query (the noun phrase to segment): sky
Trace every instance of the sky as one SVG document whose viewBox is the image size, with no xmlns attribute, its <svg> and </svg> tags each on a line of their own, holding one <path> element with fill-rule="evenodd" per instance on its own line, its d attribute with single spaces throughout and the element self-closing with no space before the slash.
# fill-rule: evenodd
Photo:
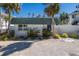
<svg viewBox="0 0 79 59">
<path fill-rule="evenodd" d="M 35 15 L 35 17 L 40 14 L 41 16 L 45 14 L 44 12 L 44 8 L 47 7 L 41 3 L 24 3 L 22 4 L 21 5 L 21 9 L 19 13 L 20 14 L 14 13 L 14 16 L 19 17 L 28 17 L 28 12 L 29 14 L 30 12 L 30 16 L 29 17 L 32 17 L 33 12 Z M 61 3 L 60 6 L 60 10 L 58 14 L 57 13 L 57 17 L 60 13 L 65 12 L 69 14 L 76 10 L 76 5 L 79 5 L 76 3 Z"/>
</svg>

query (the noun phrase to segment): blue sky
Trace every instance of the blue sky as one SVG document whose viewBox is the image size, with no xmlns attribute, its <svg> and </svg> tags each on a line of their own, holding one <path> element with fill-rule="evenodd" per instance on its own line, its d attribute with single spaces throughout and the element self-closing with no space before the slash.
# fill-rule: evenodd
<svg viewBox="0 0 79 59">
<path fill-rule="evenodd" d="M 28 12 L 29 13 L 31 14 L 29 17 L 32 17 L 33 12 L 34 13 L 36 17 L 39 13 L 41 16 L 44 14 L 44 9 L 46 6 L 40 3 L 24 3 L 21 5 L 21 9 L 19 13 L 19 14 L 14 13 L 14 16 L 21 17 L 28 17 Z M 79 4 L 76 3 L 61 3 L 60 6 L 60 12 L 58 14 L 62 13 L 63 12 L 69 13 L 69 14 L 76 10 L 76 7 L 75 6 Z"/>
</svg>

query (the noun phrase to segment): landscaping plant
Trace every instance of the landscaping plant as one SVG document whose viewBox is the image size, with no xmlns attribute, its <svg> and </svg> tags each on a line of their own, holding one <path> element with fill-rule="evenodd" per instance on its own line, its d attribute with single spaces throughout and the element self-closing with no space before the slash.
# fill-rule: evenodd
<svg viewBox="0 0 79 59">
<path fill-rule="evenodd" d="M 49 38 L 51 35 L 51 31 L 49 31 L 45 29 L 44 29 L 42 33 L 43 33 L 43 38 Z"/>
<path fill-rule="evenodd" d="M 62 38 L 68 38 L 68 34 L 66 33 L 64 33 L 60 35 Z"/>
<path fill-rule="evenodd" d="M 56 33 L 56 34 L 52 36 L 57 39 L 61 39 L 61 36 L 60 35 Z"/>
<path fill-rule="evenodd" d="M 31 30 L 29 30 L 28 33 L 28 37 L 33 38 L 31 39 L 35 39 L 38 35 L 39 31 Z"/>
<path fill-rule="evenodd" d="M 4 34 L 0 36 L 0 39 L 1 41 L 5 41 L 9 40 L 9 35 L 8 34 Z"/>
<path fill-rule="evenodd" d="M 64 38 L 68 38 L 68 34 L 67 33 L 59 34 L 55 33 L 57 34 L 53 35 L 53 37 L 59 39 Z"/>
<path fill-rule="evenodd" d="M 71 38 L 78 39 L 79 38 L 78 34 L 74 33 L 73 33 L 68 36 Z"/>
</svg>

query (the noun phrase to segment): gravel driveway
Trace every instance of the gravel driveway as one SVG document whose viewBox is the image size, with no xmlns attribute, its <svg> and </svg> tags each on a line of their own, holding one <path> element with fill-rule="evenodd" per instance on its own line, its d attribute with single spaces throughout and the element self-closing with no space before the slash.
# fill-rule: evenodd
<svg viewBox="0 0 79 59">
<path fill-rule="evenodd" d="M 8 55 L 15 56 L 79 56 L 79 41 L 77 40 L 76 40 L 72 42 L 63 42 L 59 40 L 51 39 L 47 39 L 49 40 L 35 41 L 0 41 L 0 55 L 3 56 L 10 56 Z"/>
</svg>

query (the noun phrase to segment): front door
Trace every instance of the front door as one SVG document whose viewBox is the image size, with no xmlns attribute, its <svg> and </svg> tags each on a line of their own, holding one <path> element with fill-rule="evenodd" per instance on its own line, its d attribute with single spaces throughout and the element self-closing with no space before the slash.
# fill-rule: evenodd
<svg viewBox="0 0 79 59">
<path fill-rule="evenodd" d="M 49 30 L 51 30 L 51 25 L 47 25 L 47 30 L 51 31 Z"/>
</svg>

